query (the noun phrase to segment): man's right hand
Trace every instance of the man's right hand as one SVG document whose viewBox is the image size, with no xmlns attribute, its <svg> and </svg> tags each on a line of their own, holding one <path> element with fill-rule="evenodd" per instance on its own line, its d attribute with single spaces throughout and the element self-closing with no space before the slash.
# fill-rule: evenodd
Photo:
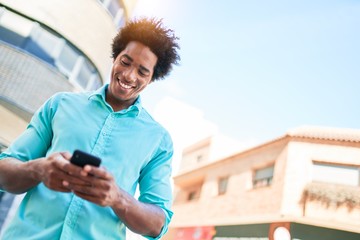
<svg viewBox="0 0 360 240">
<path fill-rule="evenodd" d="M 42 161 L 38 173 L 39 173 L 38 177 L 39 181 L 43 182 L 48 188 L 55 191 L 66 192 L 72 192 L 69 188 L 64 186 L 63 182 L 65 181 L 74 183 L 82 185 L 86 185 L 89 184 L 80 178 L 82 169 L 75 165 L 70 163 L 71 154 L 67 152 L 63 152 L 59 153 L 55 153 L 51 154 L 48 158 L 40 160 L 38 161 Z"/>
<path fill-rule="evenodd" d="M 87 185 L 88 183 L 81 179 L 81 174 L 82 168 L 70 163 L 71 154 L 67 152 L 58 152 L 50 155 L 46 158 L 41 158 L 24 162 L 14 158 L 7 158 L 0 160 L 0 188 L 11 193 L 18 194 L 25 192 L 42 182 L 51 190 L 63 192 L 72 192 L 69 188 L 65 187 L 63 183 L 64 181 L 76 183 L 80 185 Z"/>
</svg>

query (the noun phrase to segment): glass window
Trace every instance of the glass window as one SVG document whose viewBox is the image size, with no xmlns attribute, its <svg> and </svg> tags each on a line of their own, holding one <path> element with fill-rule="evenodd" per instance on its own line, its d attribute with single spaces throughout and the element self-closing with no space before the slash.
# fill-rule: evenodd
<svg viewBox="0 0 360 240">
<path fill-rule="evenodd" d="M 318 163 L 314 162 L 313 165 L 313 181 L 322 182 L 350 185 L 355 186 L 359 186 L 360 184 L 360 166 L 347 166 L 331 164 L 322 163 Z"/>
<path fill-rule="evenodd" d="M 32 30 L 33 26 L 33 22 L 23 17 L 13 13 L 7 10 L 5 10 L 2 14 L 0 20 L 0 39 L 6 42 L 15 46 L 20 47 L 22 48 L 27 38 L 30 34 Z"/>
<path fill-rule="evenodd" d="M 1 16 L 0 23 L 4 28 L 10 29 L 15 32 L 24 37 L 25 38 L 30 35 L 33 25 L 33 21 L 30 20 L 12 12 L 7 10 L 5 10 Z"/>
<path fill-rule="evenodd" d="M 225 194 L 227 190 L 228 183 L 228 179 L 230 178 L 227 177 L 223 177 L 219 179 L 218 186 L 218 194 L 221 195 Z"/>
<path fill-rule="evenodd" d="M 68 76 L 70 76 L 73 69 L 80 55 L 78 51 L 68 44 L 65 44 L 62 49 L 60 53 L 58 58 L 56 60 L 56 65 L 62 72 Z"/>
<path fill-rule="evenodd" d="M 54 54 L 57 46 L 62 42 L 60 38 L 54 34 L 45 29 L 38 25 L 38 26 L 34 28 L 31 34 L 30 38 L 34 40 L 40 47 L 45 52 L 50 56 L 55 57 Z"/>
<path fill-rule="evenodd" d="M 54 61 L 55 56 L 56 58 L 57 48 L 61 43 L 62 42 L 60 38 L 38 25 L 38 26 L 34 27 L 34 28 L 29 38 L 28 38 L 24 47 L 25 50 L 31 53 L 49 63 L 53 65 L 55 64 Z"/>
<path fill-rule="evenodd" d="M 191 201 L 197 199 L 197 191 L 191 191 L 188 196 L 188 201 Z"/>
<path fill-rule="evenodd" d="M 75 76 L 75 81 L 84 89 L 86 89 L 88 83 L 91 79 L 92 77 L 93 67 L 85 60 L 83 61 L 82 62 L 79 71 L 76 77 Z"/>
<path fill-rule="evenodd" d="M 120 6 L 118 2 L 119 1 L 113 0 L 111 0 L 108 5 L 107 8 L 110 13 L 113 17 L 114 18 L 115 18 L 120 8 Z"/>
<path fill-rule="evenodd" d="M 253 187 L 255 188 L 260 187 L 267 186 L 271 185 L 273 177 L 274 167 L 274 165 L 272 165 L 272 166 L 255 170 L 253 180 Z"/>
<path fill-rule="evenodd" d="M 117 13 L 116 17 L 114 18 L 114 22 L 117 28 L 118 29 L 122 27 L 123 25 L 124 27 L 125 22 L 124 9 L 120 8 L 118 12 Z"/>
<path fill-rule="evenodd" d="M 117 28 L 118 29 L 124 25 L 125 23 L 124 8 L 121 2 L 116 0 L 99 0 L 99 1 L 102 5 L 112 17 L 114 23 Z"/>
<path fill-rule="evenodd" d="M 196 200 L 200 198 L 202 186 L 202 182 L 200 183 L 196 183 L 192 184 L 192 186 L 188 188 L 184 189 L 184 190 L 187 194 L 187 201 L 192 201 Z"/>
<path fill-rule="evenodd" d="M 197 163 L 199 163 L 203 161 L 203 155 L 197 155 L 196 157 Z"/>
<path fill-rule="evenodd" d="M 98 74 L 97 73 L 93 73 L 91 79 L 91 80 L 87 86 L 87 90 L 95 90 L 101 87 L 102 86 L 102 82 Z"/>
</svg>

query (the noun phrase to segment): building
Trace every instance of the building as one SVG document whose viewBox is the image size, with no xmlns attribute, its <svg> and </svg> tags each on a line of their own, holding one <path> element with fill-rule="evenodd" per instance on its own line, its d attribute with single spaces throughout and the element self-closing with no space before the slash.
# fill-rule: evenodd
<svg viewBox="0 0 360 240">
<path fill-rule="evenodd" d="M 81 91 L 97 89 L 106 82 L 110 72 L 112 62 L 111 55 L 111 42 L 117 31 L 131 15 L 137 1 L 133 0 L 85 0 L 67 1 L 55 0 L 51 1 L 41 0 L 0 0 L 0 113 L 1 117 L 0 126 L 0 152 L 4 150 L 26 127 L 33 113 L 54 93 L 62 91 Z M 4 201 L 1 210 L 0 227 L 1 227 L 4 215 Z M 8 199 L 1 194 L 2 199 Z"/>
<path fill-rule="evenodd" d="M 360 239 L 360 129 L 341 129 L 318 127 L 300 127 L 289 131 L 285 135 L 273 140 L 215 161 L 207 161 L 211 139 L 206 139 L 185 149 L 183 155 L 182 164 L 178 174 L 174 177 L 175 195 L 173 208 L 174 216 L 168 233 L 165 239 L 180 240 L 202 239 L 227 240 L 285 240 L 289 239 L 304 240 L 320 239 L 333 240 L 353 240 Z"/>
</svg>

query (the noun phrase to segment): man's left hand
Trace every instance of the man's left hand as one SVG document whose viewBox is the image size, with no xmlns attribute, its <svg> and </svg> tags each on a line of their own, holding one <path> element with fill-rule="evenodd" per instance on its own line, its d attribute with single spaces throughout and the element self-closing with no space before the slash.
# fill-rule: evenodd
<svg viewBox="0 0 360 240">
<path fill-rule="evenodd" d="M 89 165 L 85 165 L 79 173 L 78 177 L 83 180 L 85 184 L 78 184 L 75 182 L 63 181 L 63 186 L 68 188 L 78 196 L 84 199 L 99 205 L 102 206 L 111 206 L 115 204 L 119 200 L 120 194 L 120 190 L 111 174 L 107 172 L 105 168 L 99 167 L 94 167 Z"/>
</svg>

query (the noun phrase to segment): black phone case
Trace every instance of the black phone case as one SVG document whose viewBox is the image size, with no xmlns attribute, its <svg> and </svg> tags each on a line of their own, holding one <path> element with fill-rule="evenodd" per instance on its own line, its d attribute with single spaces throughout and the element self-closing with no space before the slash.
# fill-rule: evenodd
<svg viewBox="0 0 360 240">
<path fill-rule="evenodd" d="M 75 150 L 70 161 L 72 163 L 78 166 L 82 167 L 86 165 L 90 165 L 94 166 L 99 167 L 101 163 L 101 159 L 100 158 L 80 150 Z"/>
</svg>

